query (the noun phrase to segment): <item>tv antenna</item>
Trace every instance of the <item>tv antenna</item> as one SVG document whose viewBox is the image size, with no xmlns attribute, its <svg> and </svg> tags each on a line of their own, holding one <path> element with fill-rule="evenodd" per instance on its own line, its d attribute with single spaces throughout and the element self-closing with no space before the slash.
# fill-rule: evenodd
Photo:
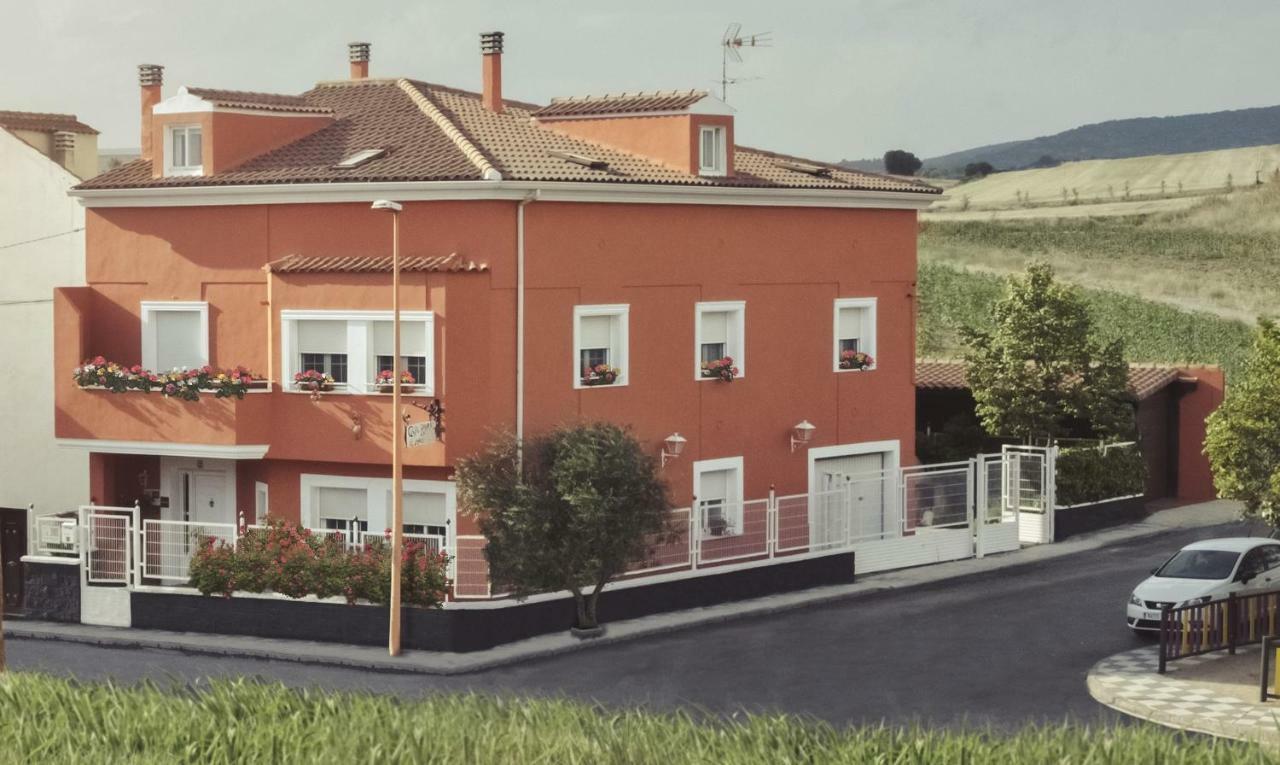
<svg viewBox="0 0 1280 765">
<path fill-rule="evenodd" d="M 723 36 L 721 44 L 722 54 L 721 101 L 727 101 L 727 91 L 728 85 L 749 80 L 761 79 L 758 77 L 740 78 L 730 78 L 727 73 L 727 67 L 730 60 L 736 63 L 743 63 L 741 49 L 745 47 L 755 48 L 772 46 L 771 32 L 767 32 L 749 35 L 741 35 L 741 23 L 730 23 Z"/>
</svg>

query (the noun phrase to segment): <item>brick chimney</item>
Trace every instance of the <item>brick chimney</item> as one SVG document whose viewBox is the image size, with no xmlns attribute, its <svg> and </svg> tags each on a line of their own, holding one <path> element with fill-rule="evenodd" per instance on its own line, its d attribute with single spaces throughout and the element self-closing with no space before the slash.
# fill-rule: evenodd
<svg viewBox="0 0 1280 765">
<path fill-rule="evenodd" d="M 145 159 L 152 159 L 152 109 L 161 99 L 161 92 L 163 81 L 163 66 L 152 64 L 143 64 L 138 66 L 141 95 L 141 135 L 140 156 Z"/>
<path fill-rule="evenodd" d="M 65 168 L 71 171 L 75 151 L 76 137 L 75 133 L 67 131 L 57 131 L 53 133 L 52 150 L 52 159 Z"/>
<path fill-rule="evenodd" d="M 370 43 L 366 42 L 349 42 L 350 79 L 354 80 L 367 79 L 369 74 Z"/>
<path fill-rule="evenodd" d="M 504 110 L 502 96 L 502 60 L 504 33 L 499 31 L 481 33 L 482 69 L 482 78 L 483 82 L 482 99 L 484 106 L 491 111 L 501 114 Z"/>
</svg>

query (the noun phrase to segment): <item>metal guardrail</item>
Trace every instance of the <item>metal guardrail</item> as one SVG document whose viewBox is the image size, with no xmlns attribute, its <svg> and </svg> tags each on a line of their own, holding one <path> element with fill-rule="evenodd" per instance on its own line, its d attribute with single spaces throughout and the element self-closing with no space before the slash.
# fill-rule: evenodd
<svg viewBox="0 0 1280 765">
<path fill-rule="evenodd" d="M 1280 614 L 1280 589 L 1243 595 L 1231 594 L 1225 599 L 1162 609 L 1159 632 L 1158 672 L 1164 675 L 1169 661 L 1225 650 L 1234 654 L 1237 647 L 1263 642 L 1265 636 L 1275 634 Z"/>
</svg>

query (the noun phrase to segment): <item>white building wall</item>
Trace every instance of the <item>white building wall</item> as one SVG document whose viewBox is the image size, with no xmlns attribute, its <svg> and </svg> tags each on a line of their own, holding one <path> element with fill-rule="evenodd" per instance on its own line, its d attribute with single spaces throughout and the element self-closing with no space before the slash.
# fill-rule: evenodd
<svg viewBox="0 0 1280 765">
<path fill-rule="evenodd" d="M 88 500 L 88 453 L 55 447 L 53 431 L 54 413 L 53 380 L 72 371 L 53 368 L 52 293 L 54 287 L 84 285 L 84 211 L 80 204 L 65 193 L 80 180 L 59 165 L 4 129 L 0 129 L 0 424 L 0 507 L 21 508 L 34 503 L 39 513 L 72 509 Z"/>
</svg>

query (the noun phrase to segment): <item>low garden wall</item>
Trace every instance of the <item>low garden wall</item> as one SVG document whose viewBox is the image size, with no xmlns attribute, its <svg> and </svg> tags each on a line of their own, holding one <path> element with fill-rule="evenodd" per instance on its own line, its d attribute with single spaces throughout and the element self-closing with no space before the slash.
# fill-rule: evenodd
<svg viewBox="0 0 1280 765">
<path fill-rule="evenodd" d="M 1054 542 L 1058 542 L 1075 535 L 1139 521 L 1147 516 L 1145 496 L 1135 496 L 1108 500 L 1074 507 L 1058 507 L 1054 515 Z"/>
<path fill-rule="evenodd" d="M 132 626 L 140 628 L 364 645 L 386 645 L 389 607 L 309 602 L 276 597 L 223 597 L 135 590 L 132 594 Z M 602 594 L 598 610 L 601 624 L 820 586 L 849 583 L 854 579 L 854 552 L 789 561 L 772 561 L 767 565 L 641 585 L 614 587 Z M 567 597 L 521 603 L 450 605 L 442 609 L 404 608 L 402 645 L 407 649 L 460 652 L 478 651 L 543 634 L 567 631 L 576 618 L 573 600 Z"/>
<path fill-rule="evenodd" d="M 80 562 L 78 558 L 60 562 L 44 561 L 31 557 L 23 558 L 24 583 L 24 613 L 27 618 L 47 621 L 79 623 L 81 615 L 81 599 Z"/>
</svg>

